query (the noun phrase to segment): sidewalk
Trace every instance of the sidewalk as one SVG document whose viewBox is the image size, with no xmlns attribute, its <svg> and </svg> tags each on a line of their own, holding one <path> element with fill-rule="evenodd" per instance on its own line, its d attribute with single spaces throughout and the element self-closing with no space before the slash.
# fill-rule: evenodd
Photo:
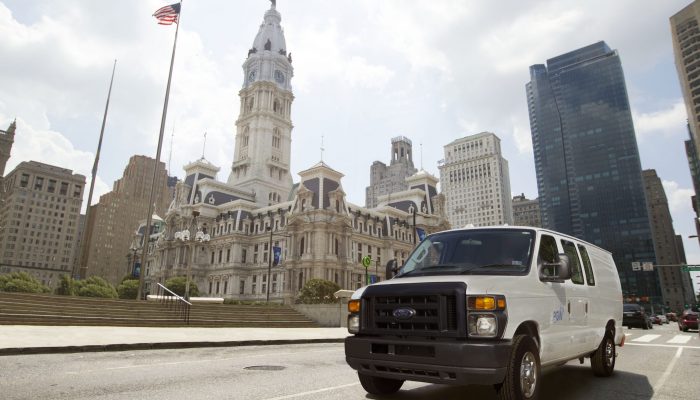
<svg viewBox="0 0 700 400">
<path fill-rule="evenodd" d="M 342 342 L 348 333 L 346 328 L 173 328 L 62 326 L 0 325 L 0 355 L 36 354 L 107 351 L 186 348 L 289 344 Z"/>
</svg>

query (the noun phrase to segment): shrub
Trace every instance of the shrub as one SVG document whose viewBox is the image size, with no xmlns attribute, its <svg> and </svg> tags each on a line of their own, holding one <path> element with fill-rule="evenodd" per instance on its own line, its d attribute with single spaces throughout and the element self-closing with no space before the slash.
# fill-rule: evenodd
<svg viewBox="0 0 700 400">
<path fill-rule="evenodd" d="M 76 281 L 77 288 L 76 292 L 78 296 L 88 297 L 117 298 L 118 296 L 117 292 L 114 287 L 101 277 L 93 276 L 83 280 Z"/>
<path fill-rule="evenodd" d="M 124 279 L 116 288 L 118 295 L 119 299 L 136 299 L 139 285 L 139 279 Z"/>
<path fill-rule="evenodd" d="M 77 285 L 76 281 L 66 274 L 60 275 L 58 287 L 55 290 L 55 294 L 60 295 L 64 295 L 73 296 L 77 295 Z"/>
<path fill-rule="evenodd" d="M 186 276 L 177 276 L 169 279 L 165 283 L 165 287 L 172 291 L 180 296 L 185 296 Z M 192 279 L 190 282 L 189 297 L 195 297 L 199 296 L 198 288 L 195 282 Z"/>
<path fill-rule="evenodd" d="M 303 304 L 321 304 L 338 303 L 340 300 L 334 297 L 334 293 L 340 289 L 339 285 L 330 281 L 319 279 L 312 279 L 306 282 L 306 283 L 300 292 L 298 299 L 299 302 Z"/>
<path fill-rule="evenodd" d="M 50 289 L 46 286 L 42 284 L 34 277 L 24 272 L 14 272 L 0 276 L 0 291 L 11 292 L 36 293 L 50 293 Z"/>
</svg>

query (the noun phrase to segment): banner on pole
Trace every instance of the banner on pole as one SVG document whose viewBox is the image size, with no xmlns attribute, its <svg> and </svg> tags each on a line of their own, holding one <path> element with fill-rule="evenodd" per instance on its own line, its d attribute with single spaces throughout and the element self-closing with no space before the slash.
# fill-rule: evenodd
<svg viewBox="0 0 700 400">
<path fill-rule="evenodd" d="M 273 265 L 276 266 L 281 263 L 281 247 L 275 246 L 273 246 Z"/>
</svg>

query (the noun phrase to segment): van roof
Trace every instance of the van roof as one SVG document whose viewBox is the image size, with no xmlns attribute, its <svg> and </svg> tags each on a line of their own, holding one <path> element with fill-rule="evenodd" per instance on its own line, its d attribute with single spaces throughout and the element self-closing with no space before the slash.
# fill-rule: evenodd
<svg viewBox="0 0 700 400">
<path fill-rule="evenodd" d="M 476 230 L 485 229 L 501 229 L 524 230 L 531 230 L 543 233 L 547 233 L 554 234 L 568 238 L 585 244 L 589 246 L 594 247 L 602 251 L 607 253 L 612 254 L 611 252 L 596 245 L 570 235 L 555 231 L 543 228 L 528 226 L 506 225 L 491 225 L 487 226 L 468 226 L 461 228 L 455 228 L 448 230 L 451 231 Z"/>
</svg>

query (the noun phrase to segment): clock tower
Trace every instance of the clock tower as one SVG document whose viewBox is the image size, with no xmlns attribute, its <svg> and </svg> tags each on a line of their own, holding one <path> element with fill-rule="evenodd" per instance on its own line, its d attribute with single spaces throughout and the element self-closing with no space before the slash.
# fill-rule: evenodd
<svg viewBox="0 0 700 400">
<path fill-rule="evenodd" d="M 235 150 L 231 172 L 227 184 L 254 193 L 256 204 L 264 206 L 286 201 L 293 185 L 290 169 L 291 133 L 293 126 L 291 120 L 291 106 L 294 99 L 291 87 L 291 80 L 293 73 L 291 53 L 287 52 L 285 37 L 281 24 L 281 15 L 276 9 L 275 1 L 272 1 L 271 8 L 265 13 L 264 18 L 243 66 L 244 76 L 244 84 L 239 93 L 240 101 L 240 112 L 236 124 Z"/>
</svg>

